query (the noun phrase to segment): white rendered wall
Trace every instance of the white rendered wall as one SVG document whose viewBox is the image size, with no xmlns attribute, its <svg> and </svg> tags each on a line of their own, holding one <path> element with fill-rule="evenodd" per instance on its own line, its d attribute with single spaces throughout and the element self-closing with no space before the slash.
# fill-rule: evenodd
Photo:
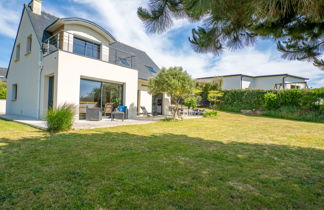
<svg viewBox="0 0 324 210">
<path fill-rule="evenodd" d="M 0 99 L 0 114 L 5 114 L 6 112 L 6 100 L 4 100 Z"/>
<path fill-rule="evenodd" d="M 7 91 L 7 103 L 6 107 L 7 114 L 10 114 L 26 116 L 34 118 L 38 118 L 38 95 L 39 73 L 40 69 L 39 65 L 40 55 L 40 45 L 38 41 L 35 33 L 30 22 L 27 12 L 25 10 L 22 20 L 13 53 L 10 65 L 7 82 L 8 86 Z M 31 54 L 26 54 L 27 44 L 27 37 L 32 34 L 32 47 Z M 17 100 L 12 100 L 12 85 L 17 83 L 18 89 L 17 96 Z M 20 57 L 19 61 L 16 61 L 16 47 L 20 43 Z"/>
<path fill-rule="evenodd" d="M 223 77 L 223 86 L 222 88 L 226 90 L 229 89 L 241 89 L 241 76 L 235 76 L 231 77 Z"/>
<path fill-rule="evenodd" d="M 140 108 L 142 106 L 144 106 L 149 113 L 152 113 L 152 95 L 148 93 L 148 88 L 149 87 L 145 86 L 139 82 L 138 92 L 139 96 L 139 109 L 140 113 L 144 113 L 143 112 Z"/>
<path fill-rule="evenodd" d="M 82 78 L 106 82 L 110 82 L 124 84 L 124 104 L 129 108 L 129 118 L 135 118 L 137 114 L 137 101 L 138 79 L 138 72 L 139 71 L 104 62 L 99 60 L 88 58 L 81 56 L 62 51 L 58 51 L 58 69 L 57 80 L 56 105 L 61 105 L 65 103 L 75 104 L 78 108 L 80 97 L 80 79 Z"/>
<path fill-rule="evenodd" d="M 251 89 L 255 88 L 255 80 L 254 78 L 242 76 L 242 89 Z"/>
</svg>

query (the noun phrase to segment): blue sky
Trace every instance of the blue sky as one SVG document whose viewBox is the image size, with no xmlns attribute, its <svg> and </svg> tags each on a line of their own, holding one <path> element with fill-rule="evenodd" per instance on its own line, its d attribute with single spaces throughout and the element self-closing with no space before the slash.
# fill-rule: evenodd
<svg viewBox="0 0 324 210">
<path fill-rule="evenodd" d="M 324 87 L 324 72 L 313 66 L 312 63 L 296 61 L 290 61 L 282 59 L 273 41 L 269 40 L 258 40 L 254 46 L 246 47 L 237 51 L 225 50 L 219 57 L 212 54 L 198 54 L 193 51 L 188 41 L 191 31 L 197 24 L 189 22 L 185 20 L 175 20 L 172 28 L 163 34 L 147 34 L 142 23 L 136 15 L 136 11 L 139 6 L 145 6 L 148 0 L 49 0 L 43 0 L 43 10 L 54 15 L 61 17 L 82 17 L 98 23 L 112 33 L 117 40 L 146 51 L 159 66 L 182 66 L 186 70 L 194 77 L 198 77 L 240 73 L 252 75 L 258 75 L 287 73 L 310 78 L 309 83 L 311 87 Z M 31 0 L 10 0 L 10 1 L 0 1 L 0 66 L 7 67 L 8 65 L 15 36 L 17 30 L 22 9 L 24 3 L 28 3 Z"/>
</svg>

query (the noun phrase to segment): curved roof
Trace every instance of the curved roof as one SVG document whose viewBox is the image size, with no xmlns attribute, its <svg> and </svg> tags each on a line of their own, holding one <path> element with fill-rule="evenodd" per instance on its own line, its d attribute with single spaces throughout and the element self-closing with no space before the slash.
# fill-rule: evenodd
<svg viewBox="0 0 324 210">
<path fill-rule="evenodd" d="M 89 20 L 84 19 L 80 18 L 72 17 L 70 18 L 61 18 L 57 20 L 47 27 L 45 30 L 50 31 L 54 30 L 63 24 L 74 24 L 83 25 L 88 27 L 102 34 L 107 37 L 110 41 L 115 42 L 116 40 L 112 34 L 107 31 L 107 30 L 95 23 Z"/>
</svg>

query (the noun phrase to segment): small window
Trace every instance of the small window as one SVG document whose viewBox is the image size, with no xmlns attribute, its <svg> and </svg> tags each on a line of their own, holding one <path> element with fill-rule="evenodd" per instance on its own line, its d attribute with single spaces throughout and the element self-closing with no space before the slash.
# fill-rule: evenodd
<svg viewBox="0 0 324 210">
<path fill-rule="evenodd" d="M 12 100 L 17 100 L 17 84 L 13 84 L 12 87 Z"/>
<path fill-rule="evenodd" d="M 122 64 L 126 66 L 130 66 L 130 65 L 126 58 L 119 58 L 121 64 Z"/>
<path fill-rule="evenodd" d="M 19 43 L 16 47 L 16 61 L 20 59 L 20 45 Z"/>
<path fill-rule="evenodd" d="M 32 35 L 31 35 L 27 37 L 27 40 L 26 53 L 30 53 L 32 49 Z"/>
<path fill-rule="evenodd" d="M 157 72 L 153 67 L 147 66 L 146 67 L 148 70 L 149 71 L 152 73 L 157 73 Z"/>
</svg>

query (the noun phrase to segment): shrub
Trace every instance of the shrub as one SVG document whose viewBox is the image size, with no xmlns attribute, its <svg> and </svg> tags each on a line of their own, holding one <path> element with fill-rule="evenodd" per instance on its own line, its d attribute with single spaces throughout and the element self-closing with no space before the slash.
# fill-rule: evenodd
<svg viewBox="0 0 324 210">
<path fill-rule="evenodd" d="M 213 117 L 217 116 L 218 112 L 216 111 L 209 111 L 211 112 L 207 112 L 203 114 L 203 117 L 207 118 L 212 117 Z"/>
<path fill-rule="evenodd" d="M 74 115 L 75 113 L 75 106 L 70 104 L 65 104 L 55 109 L 50 109 L 46 117 L 48 129 L 48 131 L 53 132 L 57 132 L 70 130 L 72 128 Z"/>
<path fill-rule="evenodd" d="M 278 98 L 276 94 L 271 92 L 269 92 L 265 94 L 264 97 L 265 108 L 269 110 L 273 110 L 278 109 L 280 105 L 279 104 Z"/>
<path fill-rule="evenodd" d="M 6 83 L 2 82 L 0 82 L 0 99 L 6 99 L 6 91 L 7 87 Z"/>
</svg>

